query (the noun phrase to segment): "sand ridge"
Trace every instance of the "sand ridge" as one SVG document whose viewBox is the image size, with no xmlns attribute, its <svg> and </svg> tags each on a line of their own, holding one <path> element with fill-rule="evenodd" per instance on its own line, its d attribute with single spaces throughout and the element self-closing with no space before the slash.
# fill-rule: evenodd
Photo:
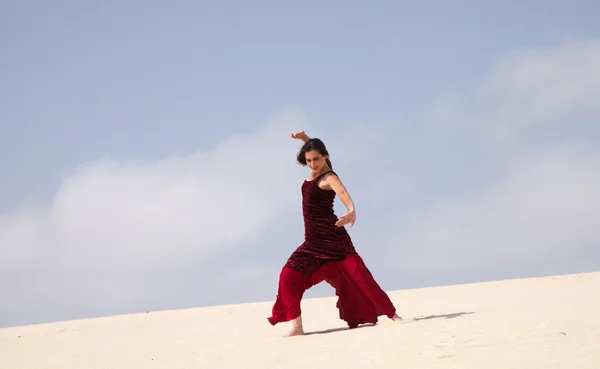
<svg viewBox="0 0 600 369">
<path fill-rule="evenodd" d="M 600 276 L 600 272 L 539 278 L 522 279 L 388 292 L 406 322 L 396 323 L 382 316 L 379 325 L 366 325 L 350 331 L 338 317 L 335 307 L 336 297 L 305 299 L 303 305 L 305 336 L 283 337 L 289 326 L 284 324 L 273 327 L 267 322 L 272 302 L 268 302 L 145 313 L 15 327 L 0 329 L 0 368 L 12 369 L 181 368 L 380 368 L 461 368 L 600 369 Z"/>
</svg>

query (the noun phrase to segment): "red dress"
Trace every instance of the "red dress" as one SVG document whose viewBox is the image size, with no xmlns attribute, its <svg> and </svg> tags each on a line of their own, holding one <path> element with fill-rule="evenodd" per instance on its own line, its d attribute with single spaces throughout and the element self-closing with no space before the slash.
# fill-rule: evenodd
<svg viewBox="0 0 600 369">
<path fill-rule="evenodd" d="M 396 310 L 386 293 L 381 289 L 356 251 L 349 235 L 344 227 L 335 226 L 338 219 L 334 212 L 335 191 L 321 189 L 317 182 L 325 175 L 335 172 L 331 171 L 323 174 L 310 181 L 305 180 L 302 186 L 302 204 L 305 228 L 305 241 L 289 257 L 280 274 L 277 298 L 272 309 L 272 316 L 267 319 L 273 325 L 295 319 L 301 314 L 300 304 L 304 291 L 325 280 L 335 289 L 338 299 L 337 306 L 340 318 L 346 321 L 350 329 L 362 324 L 378 322 L 378 316 L 385 315 L 392 319 Z"/>
</svg>

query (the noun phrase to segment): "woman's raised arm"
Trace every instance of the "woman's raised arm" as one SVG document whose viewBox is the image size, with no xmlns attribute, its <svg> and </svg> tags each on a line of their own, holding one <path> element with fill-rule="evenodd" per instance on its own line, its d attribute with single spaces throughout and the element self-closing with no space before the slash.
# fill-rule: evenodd
<svg viewBox="0 0 600 369">
<path fill-rule="evenodd" d="M 303 141 L 304 142 L 306 142 L 310 140 L 310 138 L 303 130 L 296 133 L 292 133 L 291 136 L 294 139 L 299 139 Z"/>
</svg>

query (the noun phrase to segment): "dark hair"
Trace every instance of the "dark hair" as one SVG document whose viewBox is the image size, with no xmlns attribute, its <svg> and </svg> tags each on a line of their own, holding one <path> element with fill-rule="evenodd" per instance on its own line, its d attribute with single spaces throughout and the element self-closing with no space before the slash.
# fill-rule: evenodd
<svg viewBox="0 0 600 369">
<path fill-rule="evenodd" d="M 297 156 L 297 162 L 304 166 L 306 165 L 306 160 L 305 153 L 314 150 L 318 152 L 324 156 L 329 154 L 324 143 L 320 139 L 316 138 L 311 138 L 302 146 Z M 332 168 L 333 170 L 331 162 L 329 158 L 327 158 L 326 162 L 331 170 Z"/>
</svg>

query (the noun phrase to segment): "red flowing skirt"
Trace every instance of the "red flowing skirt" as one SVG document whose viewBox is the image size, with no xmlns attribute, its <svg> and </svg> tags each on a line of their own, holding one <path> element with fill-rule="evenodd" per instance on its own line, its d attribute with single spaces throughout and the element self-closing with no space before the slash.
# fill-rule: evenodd
<svg viewBox="0 0 600 369">
<path fill-rule="evenodd" d="M 272 325 L 292 320 L 298 317 L 301 313 L 300 303 L 304 292 L 313 286 L 323 281 L 329 283 L 335 290 L 338 300 L 336 305 L 339 311 L 339 318 L 347 322 L 349 328 L 356 328 L 359 324 L 378 323 L 378 316 L 384 315 L 391 318 L 395 315 L 396 309 L 385 292 L 381 289 L 362 259 L 358 254 L 353 254 L 340 261 L 328 261 L 310 275 L 305 275 L 287 266 L 283 267 L 280 274 L 277 297 L 272 310 L 272 316 L 267 319 Z"/>
</svg>

